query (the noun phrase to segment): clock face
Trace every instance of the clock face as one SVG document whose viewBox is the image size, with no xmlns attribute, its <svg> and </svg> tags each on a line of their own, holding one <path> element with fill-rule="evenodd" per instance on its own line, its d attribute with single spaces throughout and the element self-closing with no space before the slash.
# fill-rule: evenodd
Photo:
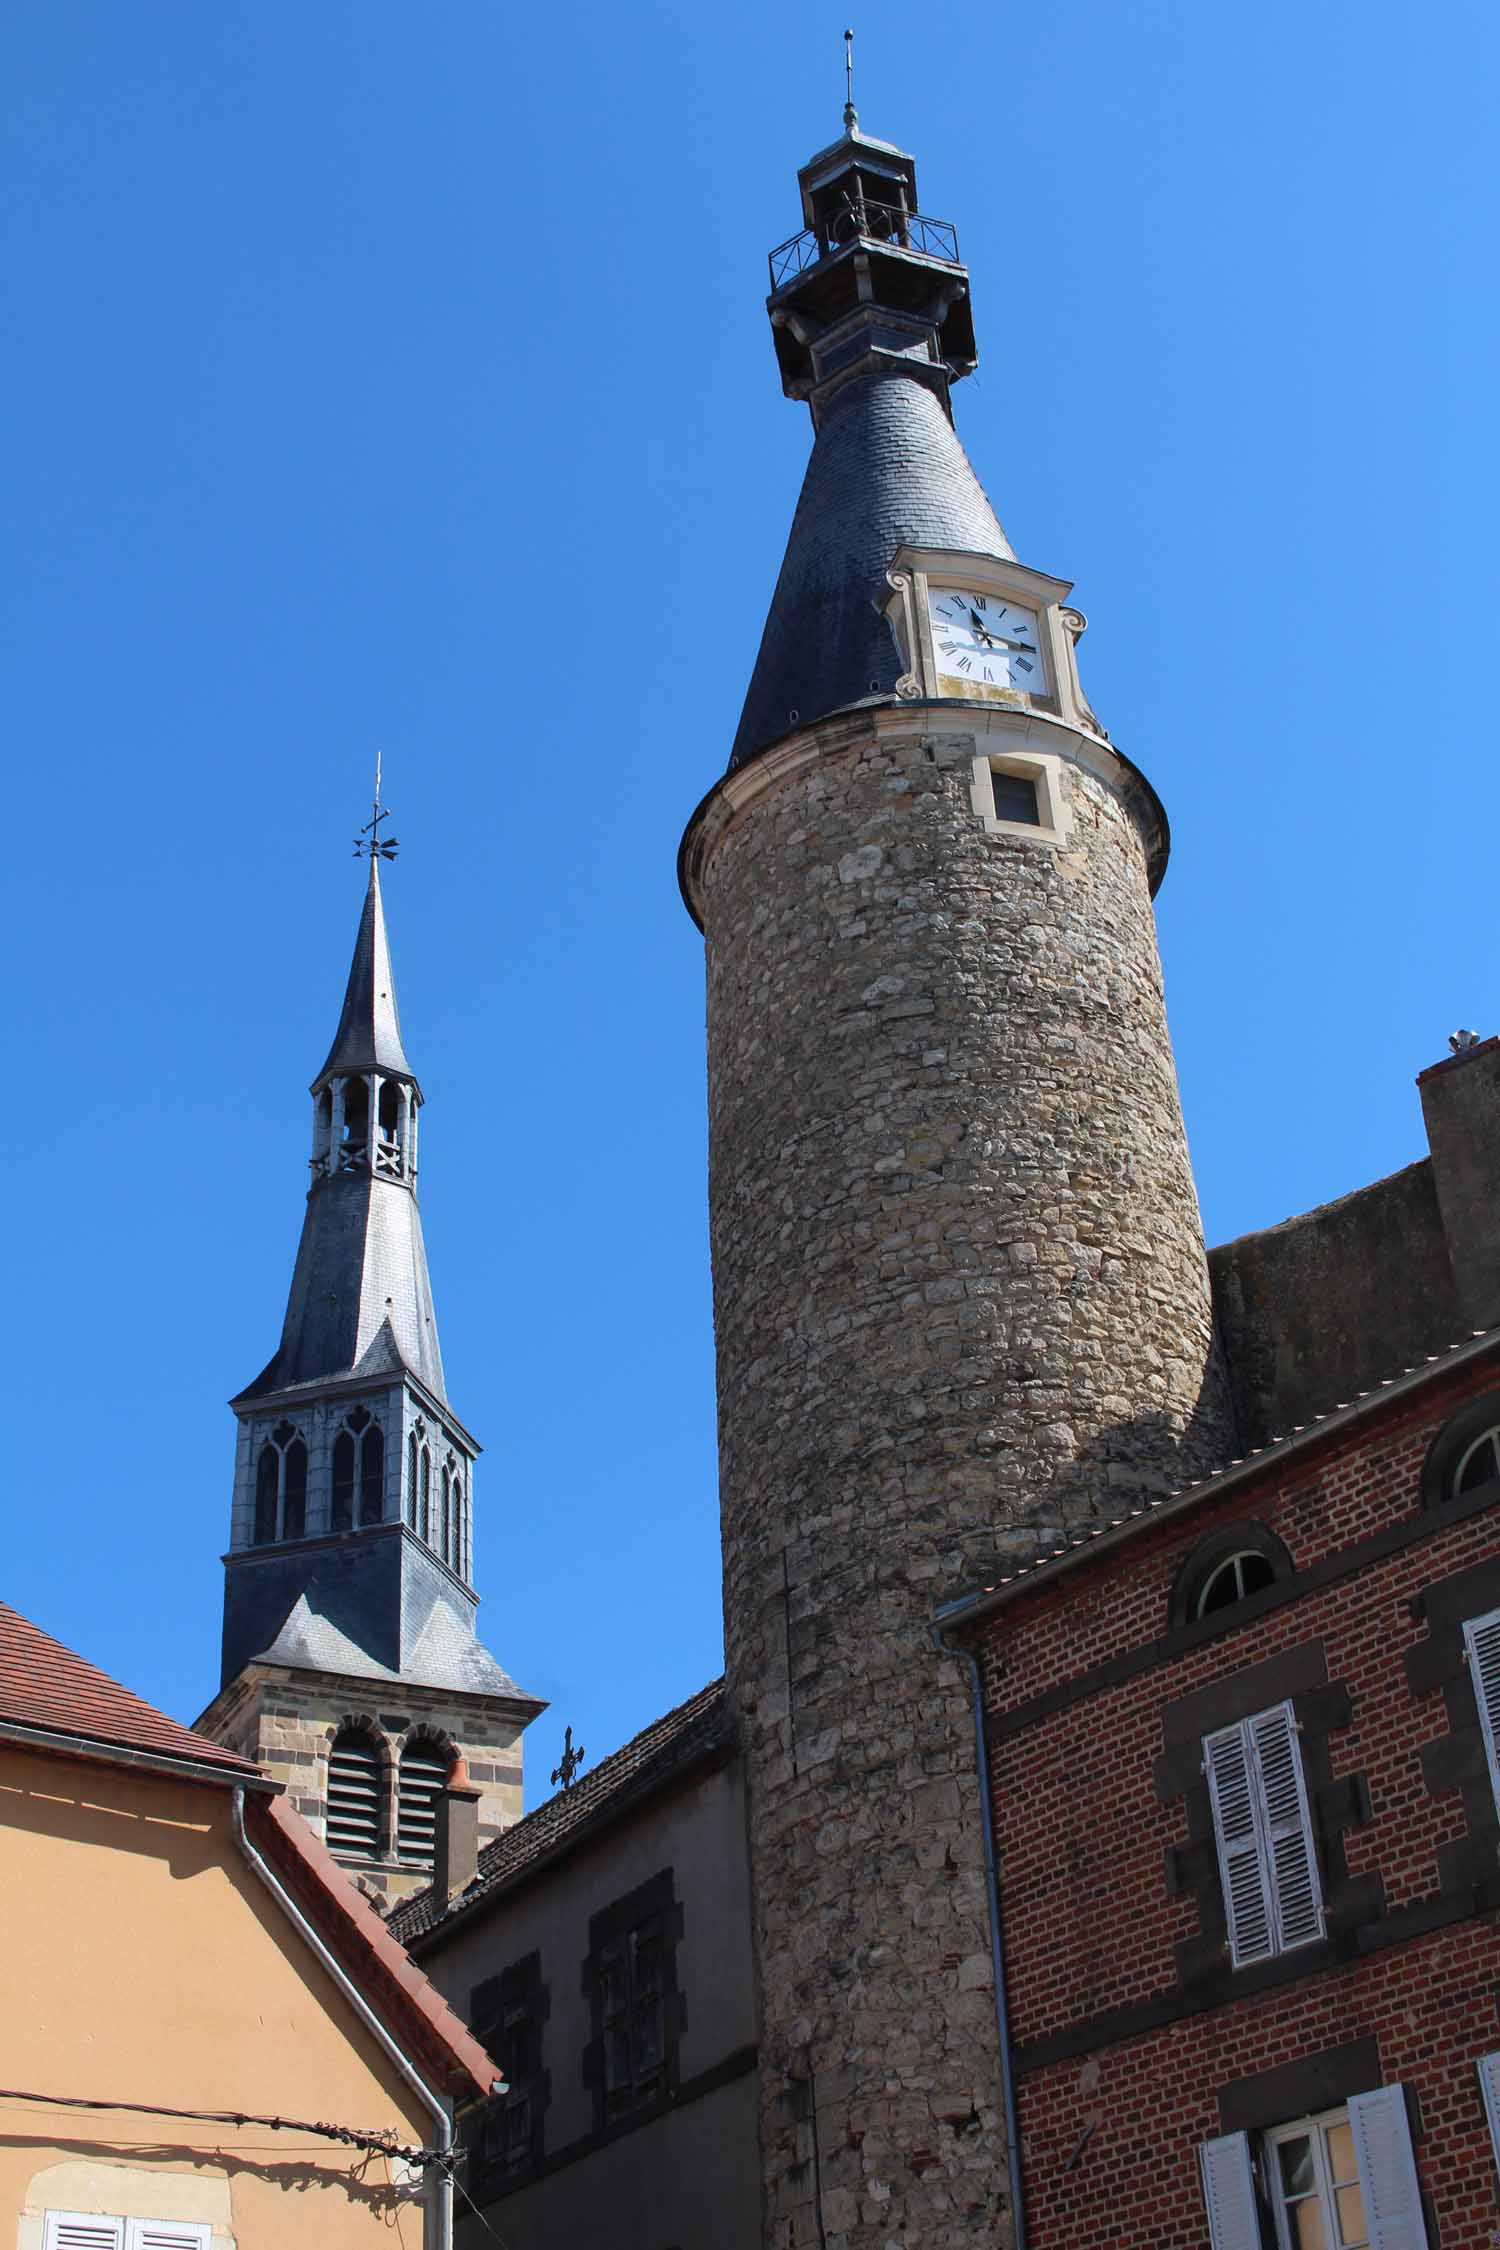
<svg viewBox="0 0 1500 2250">
<path fill-rule="evenodd" d="M 1037 614 L 994 595 L 933 586 L 929 590 L 929 615 L 939 671 L 979 686 L 991 685 L 1029 694 L 1045 693 L 1045 672 L 1038 644 Z"/>
</svg>

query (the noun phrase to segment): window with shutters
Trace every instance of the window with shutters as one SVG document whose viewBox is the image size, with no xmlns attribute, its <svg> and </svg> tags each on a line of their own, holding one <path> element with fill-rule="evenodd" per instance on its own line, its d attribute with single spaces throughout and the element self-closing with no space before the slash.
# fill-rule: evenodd
<svg viewBox="0 0 1500 2250">
<path fill-rule="evenodd" d="M 1289 1701 L 1207 1736 L 1203 1745 L 1232 1962 L 1235 1968 L 1314 1942 L 1324 1935 L 1322 1899 L 1295 1721 Z"/>
<path fill-rule="evenodd" d="M 478 2186 L 496 2193 L 540 2161 L 543 2153 L 543 2115 L 547 2102 L 548 2078 L 542 2067 L 542 2031 L 550 2000 L 541 1978 L 541 1954 L 535 1950 L 472 1989 L 469 2021 L 476 2037 L 499 2065 L 507 2091 L 490 2099 L 476 2123 L 473 2143 Z"/>
<path fill-rule="evenodd" d="M 1492 2053 L 1479 2059 L 1477 2069 L 1497 2170 L 1500 2170 L 1500 2053 Z"/>
<path fill-rule="evenodd" d="M 1466 1622 L 1463 1628 L 1466 1659 L 1478 1708 L 1490 1779 L 1498 1812 L 1500 1808 L 1500 1705 L 1500 1610 Z"/>
<path fill-rule="evenodd" d="M 401 1751 L 398 1767 L 398 1848 L 401 1856 L 430 1867 L 434 1862 L 437 1800 L 446 1786 L 451 1759 L 445 1748 L 428 1738 L 410 1739 Z"/>
<path fill-rule="evenodd" d="M 1305 2250 L 1426 2250 L 1427 2233 L 1403 2087 L 1394 2084 L 1352 2098 L 1347 2106 L 1285 2124 L 1256 2137 L 1235 2132 L 1200 2147 L 1200 2168 L 1212 2250 Z M 1262 2223 L 1262 2211 L 1270 2217 L 1269 2232 Z"/>
<path fill-rule="evenodd" d="M 383 1844 L 385 1781 L 385 1761 L 381 1745 L 366 1727 L 345 1727 L 337 1734 L 329 1752 L 326 1838 L 330 1851 L 339 1857 L 371 1859 L 380 1856 Z"/>
<path fill-rule="evenodd" d="M 213 2229 L 207 2224 L 49 2211 L 44 2216 L 43 2250 L 210 2250 Z"/>
<path fill-rule="evenodd" d="M 668 1869 L 590 1920 L 591 1946 L 584 1979 L 590 1998 L 594 2035 L 586 2060 L 586 2077 L 595 2090 L 596 2124 L 602 2129 L 665 2096 L 674 2083 L 680 2007 L 675 1974 L 675 1949 L 683 1912 L 675 1899 L 672 1872 Z"/>
</svg>

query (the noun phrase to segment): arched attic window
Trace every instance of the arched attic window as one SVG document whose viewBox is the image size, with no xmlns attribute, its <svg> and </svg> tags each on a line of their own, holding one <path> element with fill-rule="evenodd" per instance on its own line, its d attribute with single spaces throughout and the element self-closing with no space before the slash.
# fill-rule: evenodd
<svg viewBox="0 0 1500 2250">
<path fill-rule="evenodd" d="M 409 1739 L 401 1753 L 398 1766 L 397 1846 L 402 1857 L 430 1867 L 434 1862 L 437 1800 L 445 1788 L 452 1761 L 451 1754 L 445 1746 L 427 1737 Z"/>
<path fill-rule="evenodd" d="M 1453 1416 L 1441 1429 L 1430 1445 L 1421 1474 L 1421 1499 L 1424 1506 L 1435 1506 L 1500 1482 L 1500 1397 L 1492 1395 L 1476 1400 Z"/>
<path fill-rule="evenodd" d="M 1264 1525 L 1247 1522 L 1219 1528 L 1200 1541 L 1184 1560 L 1173 1586 L 1170 1604 L 1170 1623 L 1177 1627 L 1190 1625 L 1242 1606 L 1292 1574 L 1295 1566 L 1286 1545 Z"/>
<path fill-rule="evenodd" d="M 370 1729 L 362 1725 L 344 1725 L 333 1741 L 329 1754 L 326 1838 L 330 1851 L 342 1857 L 376 1858 L 382 1850 L 385 1762 L 380 1742 Z"/>
</svg>

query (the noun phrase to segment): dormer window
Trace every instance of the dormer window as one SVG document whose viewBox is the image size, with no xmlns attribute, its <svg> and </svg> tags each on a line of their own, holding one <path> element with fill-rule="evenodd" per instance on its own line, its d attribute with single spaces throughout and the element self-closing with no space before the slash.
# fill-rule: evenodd
<svg viewBox="0 0 1500 2250">
<path fill-rule="evenodd" d="M 1225 1617 L 1292 1574 L 1294 1566 L 1290 1552 L 1273 1531 L 1256 1522 L 1241 1522 L 1212 1531 L 1194 1547 L 1180 1567 L 1170 1597 L 1170 1620 L 1174 1627 L 1187 1627 L 1212 1618 Z"/>
</svg>

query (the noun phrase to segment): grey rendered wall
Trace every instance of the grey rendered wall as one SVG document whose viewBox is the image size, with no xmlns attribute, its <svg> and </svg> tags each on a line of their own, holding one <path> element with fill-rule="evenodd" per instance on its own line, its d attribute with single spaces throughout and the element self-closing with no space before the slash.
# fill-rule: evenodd
<svg viewBox="0 0 1500 2250">
<path fill-rule="evenodd" d="M 670 1865 L 683 1915 L 675 1968 L 686 2011 L 678 2054 L 678 2080 L 684 2087 L 753 2047 L 755 2036 L 743 1788 L 737 1763 L 670 1790 L 456 1932 L 452 1940 L 420 1955 L 421 1967 L 465 2017 L 473 1987 L 535 1948 L 550 2001 L 541 2059 L 551 2078 L 545 2137 L 548 2164 L 563 2163 L 496 2207 L 506 2240 L 530 2250 L 587 2244 L 615 2250 L 751 2250 L 759 2241 L 754 2075 L 750 2070 L 658 2119 L 594 2147 L 594 2097 L 582 2078 L 582 2055 L 593 2034 L 583 1977 L 591 1916 Z M 472 2241 L 487 2240 L 475 2223 Z"/>
</svg>

